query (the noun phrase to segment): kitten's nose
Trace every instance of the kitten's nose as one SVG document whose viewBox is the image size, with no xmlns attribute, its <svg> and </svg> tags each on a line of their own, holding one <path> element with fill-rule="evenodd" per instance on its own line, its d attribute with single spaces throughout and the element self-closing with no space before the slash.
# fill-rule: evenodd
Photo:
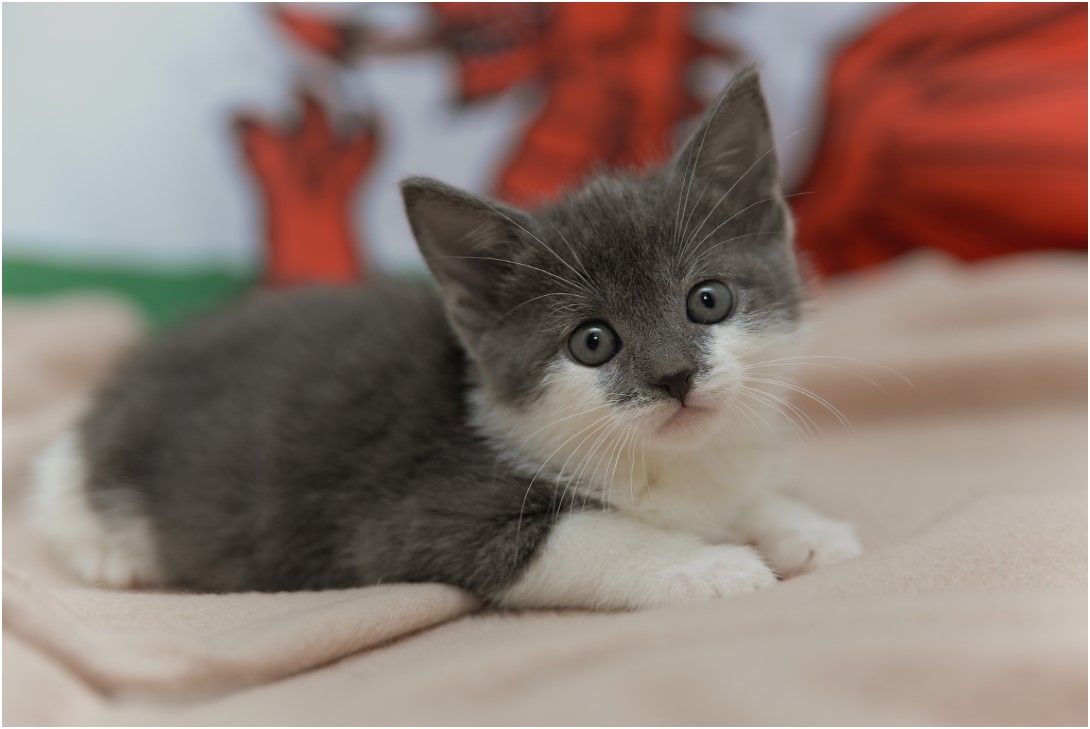
<svg viewBox="0 0 1090 729">
<path fill-rule="evenodd" d="M 672 397 L 676 399 L 684 405 L 685 399 L 691 388 L 692 377 L 695 372 L 691 369 L 686 369 L 664 376 L 654 383 L 654 386 L 664 390 Z"/>
</svg>

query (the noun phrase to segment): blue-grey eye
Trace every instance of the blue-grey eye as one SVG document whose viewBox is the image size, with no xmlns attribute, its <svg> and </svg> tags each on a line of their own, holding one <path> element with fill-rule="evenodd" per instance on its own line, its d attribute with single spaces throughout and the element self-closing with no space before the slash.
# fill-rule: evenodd
<svg viewBox="0 0 1090 729">
<path fill-rule="evenodd" d="M 597 367 L 604 364 L 614 357 L 619 350 L 621 345 L 619 338 L 610 326 L 602 322 L 588 322 L 581 325 L 574 330 L 569 338 L 568 345 L 571 355 L 577 362 L 590 367 Z"/>
<path fill-rule="evenodd" d="M 734 297 L 729 287 L 720 281 L 710 280 L 694 286 L 687 297 L 687 313 L 690 320 L 696 323 L 708 325 L 720 322 L 729 316 L 733 309 L 734 303 Z"/>
</svg>

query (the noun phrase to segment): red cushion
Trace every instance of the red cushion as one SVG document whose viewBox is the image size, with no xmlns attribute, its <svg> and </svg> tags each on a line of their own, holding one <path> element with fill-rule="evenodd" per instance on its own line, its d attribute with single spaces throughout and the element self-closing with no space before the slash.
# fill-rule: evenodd
<svg viewBox="0 0 1090 729">
<path fill-rule="evenodd" d="M 813 167 L 798 190 L 814 192 L 793 200 L 799 223 L 799 243 L 822 272 L 833 273 L 881 262 L 915 247 L 943 249 L 965 260 L 1043 248 L 1087 249 L 1087 6 L 1083 4 L 928 4 L 910 6 L 893 14 L 841 53 L 834 64 L 827 90 L 823 136 Z"/>
</svg>

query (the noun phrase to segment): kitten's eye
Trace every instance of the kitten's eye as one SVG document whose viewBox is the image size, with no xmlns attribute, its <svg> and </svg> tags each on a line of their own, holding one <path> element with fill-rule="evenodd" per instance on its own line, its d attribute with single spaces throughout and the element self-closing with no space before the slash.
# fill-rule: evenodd
<svg viewBox="0 0 1090 729">
<path fill-rule="evenodd" d="M 571 335 L 568 342 L 569 351 L 577 362 L 590 367 L 597 367 L 604 364 L 614 357 L 619 350 L 621 344 L 619 338 L 609 325 L 601 322 L 587 322 L 576 328 Z"/>
<path fill-rule="evenodd" d="M 734 299 L 732 292 L 725 284 L 719 281 L 711 280 L 696 285 L 690 292 L 687 299 L 687 311 L 689 319 L 695 323 L 708 325 L 717 323 L 727 318 L 733 309 Z"/>
</svg>

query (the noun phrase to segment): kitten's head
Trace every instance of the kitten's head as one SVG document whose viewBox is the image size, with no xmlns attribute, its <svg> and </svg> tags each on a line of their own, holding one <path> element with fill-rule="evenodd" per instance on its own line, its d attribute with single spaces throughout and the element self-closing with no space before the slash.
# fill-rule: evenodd
<svg viewBox="0 0 1090 729">
<path fill-rule="evenodd" d="M 541 428 L 535 438 L 553 443 L 608 425 L 672 448 L 701 443 L 731 409 L 747 381 L 746 367 L 775 356 L 773 346 L 795 330 L 802 289 L 793 250 L 792 223 L 780 190 L 778 168 L 768 114 L 755 70 L 740 73 L 672 160 L 662 168 L 644 176 L 602 176 L 552 206 L 528 213 L 424 178 L 411 178 L 401 184 L 407 213 L 420 248 L 440 286 L 452 322 L 478 369 L 485 405 L 515 434 Z"/>
</svg>

